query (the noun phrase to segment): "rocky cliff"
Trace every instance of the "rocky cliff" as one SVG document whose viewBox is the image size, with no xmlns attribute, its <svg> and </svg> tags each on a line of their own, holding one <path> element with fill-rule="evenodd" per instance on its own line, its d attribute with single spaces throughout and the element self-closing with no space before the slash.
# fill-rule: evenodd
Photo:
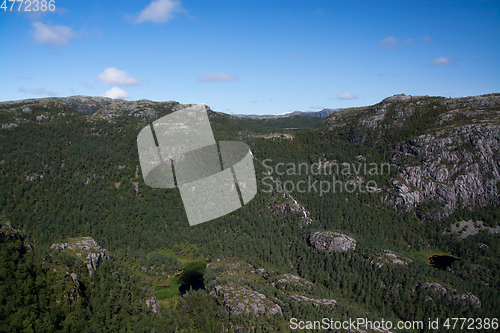
<svg viewBox="0 0 500 333">
<path fill-rule="evenodd" d="M 393 187 L 392 193 L 385 197 L 384 201 L 402 211 L 409 211 L 415 208 L 421 208 L 421 219 L 426 220 L 440 219 L 448 216 L 457 209 L 479 207 L 489 204 L 498 204 L 500 198 L 498 184 L 500 180 L 500 93 L 473 97 L 448 99 L 440 97 L 418 96 L 407 96 L 403 94 L 389 97 L 374 106 L 341 110 L 332 114 L 324 123 L 327 140 L 342 139 L 382 149 L 392 155 L 391 163 L 399 173 L 392 179 Z"/>
<path fill-rule="evenodd" d="M 437 205 L 436 209 L 424 213 L 424 218 L 431 219 L 439 219 L 449 215 L 458 208 L 470 208 L 499 202 L 499 192 L 498 183 L 500 179 L 499 168 L 500 164 L 500 126 L 482 123 L 449 128 L 430 134 L 425 134 L 397 145 L 394 160 L 397 165 L 400 177 L 393 180 L 397 195 L 387 201 L 404 210 L 408 210 L 425 201 L 430 201 Z M 414 158 L 420 163 L 403 164 L 408 158 Z"/>
</svg>

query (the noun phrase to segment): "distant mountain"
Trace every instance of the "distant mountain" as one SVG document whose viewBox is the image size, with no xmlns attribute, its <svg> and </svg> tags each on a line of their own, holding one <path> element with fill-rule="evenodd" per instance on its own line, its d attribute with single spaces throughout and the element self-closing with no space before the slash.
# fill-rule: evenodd
<svg viewBox="0 0 500 333">
<path fill-rule="evenodd" d="M 128 101 L 120 99 L 114 99 L 106 97 L 90 96 L 86 96 L 76 95 L 78 96 L 60 97 L 36 98 L 12 101 L 8 101 L 0 102 L 0 109 L 7 108 L 13 109 L 18 106 L 28 107 L 31 105 L 45 105 L 45 109 L 49 105 L 54 104 L 60 108 L 65 107 L 84 114 L 96 116 L 102 118 L 113 118 L 126 116 L 132 116 L 140 118 L 151 118 L 158 119 L 165 110 L 171 112 L 182 108 L 186 106 L 174 101 L 156 102 L 148 100 Z"/>
<path fill-rule="evenodd" d="M 310 111 L 306 112 L 302 111 L 297 111 L 289 112 L 277 115 L 256 115 L 236 114 L 231 116 L 239 118 L 265 119 L 269 119 L 282 118 L 294 116 L 312 116 L 316 117 L 325 118 L 334 112 L 342 110 L 341 108 L 332 109 L 328 108 L 316 112 L 314 111 Z"/>
<path fill-rule="evenodd" d="M 170 101 L 158 102 L 147 100 L 128 101 L 120 99 L 114 99 L 106 97 L 75 95 L 77 96 L 61 97 L 33 98 L 21 100 L 9 101 L 0 102 L 0 106 L 5 105 L 5 106 L 14 105 L 46 104 L 52 102 L 60 104 L 87 115 L 93 115 L 97 113 L 108 114 L 118 110 L 120 115 L 133 115 L 137 117 L 156 118 L 159 116 L 158 109 L 168 108 L 174 111 L 191 104 L 184 105 L 174 101 Z M 311 111 L 307 112 L 299 111 L 289 112 L 277 115 L 255 115 L 237 114 L 229 116 L 239 118 L 264 119 L 270 119 L 283 118 L 300 115 L 301 116 L 312 116 L 321 118 L 325 118 L 333 112 L 343 110 L 340 108 L 332 109 L 327 108 L 316 112 Z"/>
</svg>

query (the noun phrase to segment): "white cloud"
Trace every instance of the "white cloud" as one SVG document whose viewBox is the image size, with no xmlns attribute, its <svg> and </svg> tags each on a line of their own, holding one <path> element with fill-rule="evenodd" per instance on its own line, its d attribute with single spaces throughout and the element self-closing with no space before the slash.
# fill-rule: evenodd
<svg viewBox="0 0 500 333">
<path fill-rule="evenodd" d="M 164 23 L 168 21 L 173 18 L 173 13 L 183 11 L 180 1 L 176 0 L 153 0 L 150 4 L 145 7 L 139 14 L 134 23 L 150 22 L 159 23 Z"/>
<path fill-rule="evenodd" d="M 20 87 L 17 92 L 21 92 L 26 94 L 33 95 L 57 96 L 60 94 L 59 93 L 54 91 L 48 90 L 42 87 L 36 88 L 30 88 Z"/>
<path fill-rule="evenodd" d="M 130 98 L 130 95 L 124 90 L 120 88 L 115 86 L 116 87 L 113 87 L 107 91 L 106 91 L 104 95 L 102 95 L 100 96 L 109 97 L 115 99 L 121 99 Z"/>
<path fill-rule="evenodd" d="M 70 39 L 75 37 L 76 35 L 70 27 L 66 26 L 61 26 L 57 25 L 55 26 L 47 25 L 40 22 L 35 22 L 31 24 L 35 29 L 33 32 L 33 36 L 36 42 L 47 45 L 54 46 L 60 46 L 68 43 Z"/>
<path fill-rule="evenodd" d="M 201 82 L 205 83 L 212 82 L 228 82 L 238 80 L 238 76 L 232 74 L 222 73 L 206 73 L 199 76 L 198 77 L 198 81 Z"/>
<path fill-rule="evenodd" d="M 129 77 L 127 72 L 119 70 L 116 68 L 107 68 L 95 78 L 105 84 L 112 85 L 138 85 L 139 83 L 135 78 Z"/>
<path fill-rule="evenodd" d="M 433 41 L 432 40 L 432 37 L 428 35 L 424 35 L 422 38 L 423 41 L 428 43 L 429 42 Z"/>
<path fill-rule="evenodd" d="M 393 36 L 389 36 L 379 42 L 380 46 L 385 49 L 394 49 L 399 47 L 399 39 L 398 39 Z"/>
<path fill-rule="evenodd" d="M 309 109 L 312 110 L 322 110 L 325 108 L 322 106 L 310 106 Z"/>
<path fill-rule="evenodd" d="M 341 93 L 336 97 L 341 100 L 347 100 L 356 99 L 359 97 L 355 94 L 352 94 L 348 92 L 344 92 L 346 93 Z"/>
<path fill-rule="evenodd" d="M 454 62 L 450 60 L 446 57 L 441 57 L 433 59 L 429 65 L 433 66 L 450 65 L 454 64 Z"/>
</svg>

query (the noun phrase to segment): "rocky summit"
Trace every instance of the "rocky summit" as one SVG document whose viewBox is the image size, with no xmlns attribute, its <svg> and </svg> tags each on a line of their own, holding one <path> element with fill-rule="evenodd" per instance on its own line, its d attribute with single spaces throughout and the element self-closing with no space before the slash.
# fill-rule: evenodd
<svg viewBox="0 0 500 333">
<path fill-rule="evenodd" d="M 86 263 L 89 272 L 96 269 L 103 260 L 107 260 L 109 258 L 107 254 L 105 249 L 102 249 L 92 237 L 80 237 L 76 238 L 70 238 L 67 242 L 63 243 L 56 244 L 52 244 L 50 248 L 53 249 L 57 249 L 65 251 L 69 254 L 74 255 L 83 259 L 84 263 Z"/>
</svg>

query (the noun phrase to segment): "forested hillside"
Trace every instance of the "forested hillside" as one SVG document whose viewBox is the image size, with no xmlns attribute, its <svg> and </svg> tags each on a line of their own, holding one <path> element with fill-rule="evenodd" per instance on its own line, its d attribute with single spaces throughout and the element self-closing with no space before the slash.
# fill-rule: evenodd
<svg viewBox="0 0 500 333">
<path fill-rule="evenodd" d="M 241 140 L 249 145 L 254 157 L 258 191 L 254 199 L 237 211 L 206 223 L 189 227 L 178 189 L 154 189 L 144 185 L 137 152 L 136 136 L 145 124 L 184 107 L 177 102 L 125 101 L 96 97 L 47 98 L 0 103 L 0 216 L 0 332 L 180 332 L 290 332 L 290 318 L 305 320 L 368 318 L 375 320 L 422 320 L 457 317 L 497 319 L 500 315 L 500 213 L 498 183 L 500 179 L 500 93 L 461 99 L 396 95 L 370 107 L 339 110 L 327 117 L 297 116 L 273 119 L 243 119 L 210 110 L 209 117 L 216 140 Z"/>
</svg>

